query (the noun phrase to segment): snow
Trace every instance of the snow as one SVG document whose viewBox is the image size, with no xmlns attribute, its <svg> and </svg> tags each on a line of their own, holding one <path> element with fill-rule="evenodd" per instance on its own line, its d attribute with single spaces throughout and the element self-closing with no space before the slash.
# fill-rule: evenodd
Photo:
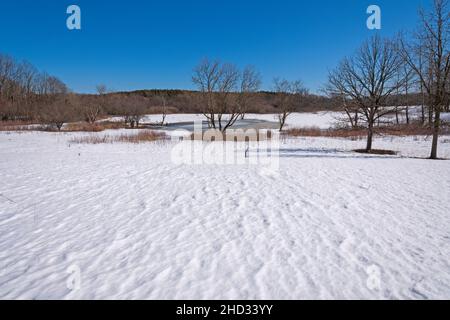
<svg viewBox="0 0 450 320">
<path fill-rule="evenodd" d="M 331 127 L 336 120 L 336 118 L 342 118 L 342 114 L 338 112 L 329 112 L 321 111 L 323 112 L 307 113 L 292 113 L 288 118 L 286 122 L 286 128 L 291 127 L 317 127 L 323 129 Z M 169 124 L 184 122 L 205 121 L 206 119 L 203 114 L 168 114 L 166 117 L 165 122 Z M 261 120 L 269 122 L 278 122 L 278 114 L 246 114 L 245 118 L 250 119 Z M 160 123 L 162 119 L 162 115 L 156 114 L 154 115 L 147 115 L 143 120 L 144 123 Z M 123 121 L 122 117 L 112 117 L 112 118 L 105 119 L 109 121 Z"/>
<path fill-rule="evenodd" d="M 280 148 L 279 171 L 266 175 L 259 165 L 191 165 L 173 163 L 171 156 L 175 142 L 135 144 L 120 143 L 99 145 L 71 144 L 70 139 L 88 133 L 0 132 L 0 299 L 450 299 L 450 162 L 415 159 L 428 155 L 431 141 L 424 137 L 377 137 L 373 147 L 399 150 L 399 156 L 370 156 L 353 153 L 352 149 L 363 147 L 366 141 L 322 138 L 283 139 Z M 439 156 L 450 157 L 450 139 L 442 136 L 439 147 Z M 291 125 L 314 122 L 318 114 L 301 119 L 300 115 L 291 118 Z M 79 271 L 79 290 L 72 290 L 69 279 Z M 324 114 L 317 124 L 325 127 L 331 114 Z M 270 121 L 269 115 L 252 118 Z M 250 153 L 257 154 L 255 147 Z"/>
<path fill-rule="evenodd" d="M 450 113 L 442 113 L 441 115 L 441 119 L 446 122 L 449 122 L 450 124 Z"/>
</svg>

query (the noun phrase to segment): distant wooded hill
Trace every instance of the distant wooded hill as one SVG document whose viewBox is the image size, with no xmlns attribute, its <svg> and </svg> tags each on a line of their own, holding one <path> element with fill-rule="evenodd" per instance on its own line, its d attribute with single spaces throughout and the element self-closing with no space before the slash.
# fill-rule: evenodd
<svg viewBox="0 0 450 320">
<path fill-rule="evenodd" d="M 136 97 L 142 97 L 149 101 L 150 106 L 154 107 L 153 111 L 157 112 L 162 105 L 164 100 L 171 113 L 200 113 L 203 111 L 198 98 L 201 93 L 197 91 L 171 89 L 167 90 L 163 89 L 153 89 L 149 90 L 141 90 L 125 92 L 116 92 L 108 94 L 109 103 L 105 103 L 106 111 L 111 114 L 122 113 L 115 106 L 114 99 L 122 101 L 120 104 L 126 105 L 136 99 Z M 342 111 L 342 102 L 340 99 L 314 94 L 308 94 L 300 100 L 296 108 L 295 112 Z M 254 93 L 247 111 L 249 113 L 278 113 L 276 94 L 275 92 L 265 91 Z M 409 94 L 407 100 L 408 105 L 419 105 L 423 102 L 420 94 Z M 398 104 L 402 105 L 406 98 L 402 95 L 391 97 L 392 105 Z"/>
</svg>

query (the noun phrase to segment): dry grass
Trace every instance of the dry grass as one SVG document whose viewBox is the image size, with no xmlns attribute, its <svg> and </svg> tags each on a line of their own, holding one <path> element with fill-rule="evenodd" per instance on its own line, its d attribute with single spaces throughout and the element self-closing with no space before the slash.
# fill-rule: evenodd
<svg viewBox="0 0 450 320">
<path fill-rule="evenodd" d="M 137 134 L 124 134 L 116 136 L 104 135 L 101 136 L 97 135 L 93 135 L 81 137 L 74 137 L 68 142 L 78 144 L 110 144 L 119 142 L 122 143 L 132 143 L 137 144 L 142 143 L 163 141 L 168 140 L 168 136 L 164 133 L 157 132 L 153 131 L 146 130 L 138 132 Z"/>
<path fill-rule="evenodd" d="M 113 143 L 113 141 L 112 137 L 107 135 L 101 136 L 95 136 L 91 136 L 79 137 L 75 137 L 69 140 L 70 143 L 77 144 L 100 144 Z"/>
<path fill-rule="evenodd" d="M 80 123 L 71 123 L 67 124 L 63 127 L 61 131 L 66 132 L 100 132 L 105 130 L 103 124 L 93 124 L 85 123 L 78 122 Z"/>
<path fill-rule="evenodd" d="M 285 131 L 285 135 L 293 137 L 320 137 L 343 138 L 362 139 L 367 136 L 367 130 L 364 128 L 350 129 L 352 128 L 326 129 L 314 128 L 296 128 Z M 426 126 L 412 124 L 410 125 L 402 125 L 382 126 L 374 128 L 374 134 L 382 136 L 398 136 L 402 137 L 407 136 L 432 136 L 432 129 Z M 450 131 L 448 127 L 443 126 L 441 130 L 441 134 L 444 135 L 450 134 Z"/>
<path fill-rule="evenodd" d="M 159 141 L 168 139 L 168 137 L 165 133 L 148 130 L 143 130 L 134 135 L 130 135 L 124 134 L 116 137 L 116 141 L 122 142 L 133 143 L 141 143 Z"/>
<path fill-rule="evenodd" d="M 58 132 L 99 132 L 110 129 L 118 129 L 129 128 L 122 122 L 112 122 L 110 121 L 98 122 L 94 124 L 90 124 L 86 122 L 79 122 L 69 123 L 65 124 L 61 130 L 58 130 L 55 126 L 43 124 L 37 124 L 29 122 L 17 121 L 12 121 L 4 122 L 0 121 L 0 131 L 35 131 Z"/>
<path fill-rule="evenodd" d="M 364 138 L 367 134 L 367 130 L 363 129 L 322 129 L 315 127 L 309 128 L 298 128 L 290 129 L 285 132 L 285 135 L 293 137 L 326 137 L 347 138 Z"/>
<path fill-rule="evenodd" d="M 0 131 L 26 131 L 31 130 L 29 126 L 32 125 L 33 125 L 33 123 L 28 121 L 0 121 Z"/>
</svg>

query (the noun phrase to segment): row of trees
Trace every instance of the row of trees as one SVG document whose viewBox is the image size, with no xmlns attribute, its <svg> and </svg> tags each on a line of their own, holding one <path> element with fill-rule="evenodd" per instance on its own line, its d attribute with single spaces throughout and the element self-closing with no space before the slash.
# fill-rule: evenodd
<svg viewBox="0 0 450 320">
<path fill-rule="evenodd" d="M 68 92 L 66 85 L 59 79 L 44 72 L 40 72 L 32 65 L 26 62 L 17 63 L 15 60 L 8 56 L 0 54 L 0 116 L 1 120 L 25 120 L 34 118 L 39 114 L 41 119 L 46 120 L 52 116 L 52 110 L 55 105 L 61 102 L 66 103 L 64 97 Z"/>
<path fill-rule="evenodd" d="M 103 115 L 113 114 L 123 116 L 125 123 L 132 127 L 138 127 L 141 120 L 145 114 L 158 112 L 163 114 L 162 124 L 164 124 L 165 114 L 170 110 L 164 93 L 159 93 L 150 97 L 139 94 L 109 94 L 105 85 L 97 85 L 95 95 L 83 95 L 72 93 L 62 81 L 55 77 L 39 71 L 28 62 L 19 62 L 8 56 L 0 54 L 0 121 L 19 121 L 36 122 L 48 125 L 60 131 L 65 123 L 83 121 L 93 126 Z"/>
<path fill-rule="evenodd" d="M 409 112 L 408 101 L 409 93 L 413 90 L 419 91 L 422 98 L 422 121 L 425 121 L 425 105 L 428 110 L 428 120 L 433 128 L 433 138 L 430 158 L 436 160 L 439 134 L 441 125 L 440 117 L 441 113 L 449 108 L 450 94 L 450 14 L 447 0 L 434 0 L 432 12 L 420 11 L 420 27 L 408 41 L 402 35 L 395 39 L 385 39 L 375 36 L 363 44 L 353 57 L 344 58 L 339 66 L 329 74 L 329 80 L 326 90 L 332 97 L 339 97 L 352 125 L 358 125 L 358 120 L 364 121 L 368 131 L 366 149 L 369 153 L 372 149 L 372 141 L 375 124 L 389 114 L 398 114 L 400 104 L 397 100 L 393 106 L 394 97 L 398 98 L 400 93 L 406 101 L 405 111 L 409 123 Z"/>
</svg>

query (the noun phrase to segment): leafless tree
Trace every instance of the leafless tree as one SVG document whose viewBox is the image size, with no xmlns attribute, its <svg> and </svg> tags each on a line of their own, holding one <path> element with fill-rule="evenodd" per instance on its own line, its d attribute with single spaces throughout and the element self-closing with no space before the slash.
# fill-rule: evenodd
<svg viewBox="0 0 450 320">
<path fill-rule="evenodd" d="M 240 91 L 237 100 L 238 105 L 241 119 L 244 119 L 248 109 L 250 102 L 254 95 L 259 89 L 261 85 L 261 76 L 257 70 L 252 66 L 247 66 L 243 71 L 241 76 L 240 83 Z"/>
<path fill-rule="evenodd" d="M 354 57 L 346 58 L 340 63 L 339 67 L 330 73 L 327 89 L 331 92 L 338 94 L 343 94 L 346 98 L 356 104 L 360 109 L 362 118 L 367 122 L 367 140 L 366 151 L 370 152 L 372 148 L 374 125 L 376 121 L 387 114 L 392 112 L 392 108 L 387 107 L 387 100 L 403 83 L 396 78 L 402 61 L 397 53 L 395 44 L 389 40 L 382 40 L 379 36 L 374 36 L 370 40 L 365 42 L 357 52 Z"/>
<path fill-rule="evenodd" d="M 96 90 L 98 98 L 96 100 L 92 100 L 87 103 L 83 106 L 85 121 L 89 123 L 89 124 L 93 124 L 97 121 L 103 110 L 105 106 L 107 89 L 105 85 L 104 84 L 100 84 L 96 86 Z"/>
<path fill-rule="evenodd" d="M 235 92 L 239 78 L 239 72 L 235 66 L 231 64 L 222 64 L 218 61 L 212 62 L 205 58 L 194 70 L 194 74 L 192 78 L 193 83 L 196 85 L 201 93 L 201 103 L 204 116 L 207 118 L 209 126 L 224 132 L 236 122 L 240 114 Z"/>
<path fill-rule="evenodd" d="M 149 103 L 147 99 L 141 96 L 132 95 L 127 98 L 126 103 L 127 116 L 129 120 L 130 126 L 132 128 L 138 128 L 142 120 L 148 111 L 148 107 Z"/>
<path fill-rule="evenodd" d="M 276 97 L 276 106 L 278 111 L 279 131 L 281 132 L 285 125 L 287 119 L 290 114 L 295 111 L 304 96 L 308 93 L 301 81 L 289 81 L 284 79 L 274 78 L 274 90 Z"/>
<path fill-rule="evenodd" d="M 197 87 L 201 94 L 200 96 L 192 96 L 198 103 L 202 104 L 203 113 L 207 119 L 209 126 L 215 128 L 216 106 L 216 93 L 218 85 L 219 80 L 221 76 L 221 66 L 220 62 L 216 61 L 213 62 L 207 59 L 205 59 L 194 69 L 194 73 L 192 79 L 193 82 Z"/>
<path fill-rule="evenodd" d="M 438 155 L 437 151 L 441 122 L 441 113 L 448 104 L 449 100 L 448 84 L 450 73 L 450 18 L 449 5 L 447 0 L 433 0 L 433 9 L 429 12 L 422 10 L 420 12 L 420 22 L 421 26 L 415 36 L 415 40 L 408 44 L 401 38 L 401 53 L 410 66 L 416 73 L 428 97 L 428 106 L 434 117 L 433 124 L 433 135 L 430 159 L 437 159 Z M 421 68 L 421 64 L 425 64 L 425 68 Z"/>
<path fill-rule="evenodd" d="M 76 101 L 76 96 L 73 94 L 59 94 L 56 95 L 44 105 L 41 114 L 41 120 L 53 128 L 55 128 L 59 131 L 61 130 L 64 124 L 73 121 L 78 120 L 75 106 L 74 106 L 73 102 Z"/>
<path fill-rule="evenodd" d="M 410 115 L 409 111 L 410 105 L 410 94 L 416 81 L 415 74 L 406 62 L 403 62 L 401 66 L 397 69 L 397 79 L 398 83 L 394 99 L 394 110 L 395 114 L 396 124 L 400 124 L 400 114 L 404 114 L 406 118 L 406 123 L 409 124 L 410 122 Z"/>
<path fill-rule="evenodd" d="M 106 94 L 107 93 L 107 89 L 106 85 L 102 84 L 98 84 L 97 86 L 96 84 L 96 90 L 97 94 L 101 96 Z"/>
<path fill-rule="evenodd" d="M 39 89 L 43 92 L 40 97 L 39 101 L 41 110 L 40 115 L 40 120 L 47 124 L 60 130 L 65 123 L 75 119 L 76 113 L 74 106 L 71 102 L 72 97 L 69 92 L 65 84 L 57 78 L 52 76 L 48 76 L 44 74 L 41 78 L 42 83 L 39 84 Z M 73 96 L 74 100 L 75 96 Z"/>
<path fill-rule="evenodd" d="M 164 126 L 166 117 L 168 112 L 167 98 L 166 94 L 160 94 L 158 97 L 160 101 L 161 105 L 161 113 L 162 115 L 161 126 Z"/>
</svg>

